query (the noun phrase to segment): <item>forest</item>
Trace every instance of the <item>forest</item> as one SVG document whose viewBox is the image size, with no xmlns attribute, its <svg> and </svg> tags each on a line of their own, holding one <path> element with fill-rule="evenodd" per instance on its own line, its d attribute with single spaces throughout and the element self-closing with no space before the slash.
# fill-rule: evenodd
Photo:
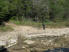
<svg viewBox="0 0 69 52">
<path fill-rule="evenodd" d="M 69 14 L 69 0 L 0 0 L 0 24 L 2 24 L 4 22 L 9 22 L 7 21 L 12 20 L 16 21 L 16 20 L 21 22 L 25 19 L 30 20 L 36 22 L 42 23 L 51 22 L 56 22 L 54 23 L 58 22 L 62 22 L 66 21 L 66 22 L 68 26 Z"/>
<path fill-rule="evenodd" d="M 3 51 L 3 52 L 69 52 L 69 0 L 0 0 L 0 51 L 1 52 L 1 50 Z M 4 49 L 6 51 L 4 51 L 2 49 L 5 47 L 8 50 Z"/>
</svg>

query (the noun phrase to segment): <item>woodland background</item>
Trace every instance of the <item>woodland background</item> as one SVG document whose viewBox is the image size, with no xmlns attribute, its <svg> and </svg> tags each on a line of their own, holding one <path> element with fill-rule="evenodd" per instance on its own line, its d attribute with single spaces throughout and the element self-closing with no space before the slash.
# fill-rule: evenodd
<svg viewBox="0 0 69 52">
<path fill-rule="evenodd" d="M 57 26 L 61 26 L 66 25 L 64 26 L 69 26 L 69 22 L 68 24 L 69 20 L 69 0 L 0 0 L 0 23 L 6 22 L 10 20 L 17 24 L 28 24 L 26 23 L 27 21 L 33 23 L 37 22 L 38 24 L 41 23 L 50 24 L 54 25 L 55 24 Z"/>
</svg>

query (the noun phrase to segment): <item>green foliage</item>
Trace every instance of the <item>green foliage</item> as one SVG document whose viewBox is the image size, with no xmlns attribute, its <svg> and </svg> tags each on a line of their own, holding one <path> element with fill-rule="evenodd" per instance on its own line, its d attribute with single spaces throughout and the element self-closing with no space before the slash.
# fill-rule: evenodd
<svg viewBox="0 0 69 52">
<path fill-rule="evenodd" d="M 69 1 L 67 0 L 37 0 L 39 1 L 35 0 L 3 0 L 5 1 L 1 0 L 0 1 L 0 18 L 4 18 L 2 19 L 7 18 L 6 15 L 7 13 L 11 18 L 11 14 L 13 19 L 14 20 L 18 22 L 16 22 L 17 24 L 21 23 L 19 24 L 23 23 L 24 19 L 25 17 L 25 19 L 29 19 L 35 21 L 37 21 L 41 23 L 47 23 L 47 20 L 53 22 L 60 22 L 58 21 L 62 22 L 61 21 L 69 19 Z M 11 11 L 13 12 L 10 12 Z"/>
<path fill-rule="evenodd" d="M 25 25 L 36 27 L 41 27 L 41 23 L 37 22 L 37 23 L 29 19 L 30 20 L 26 19 L 22 20 L 24 21 L 17 21 L 13 20 L 9 21 L 17 25 L 24 25 L 27 26 Z"/>
<path fill-rule="evenodd" d="M 5 0 L 6 1 L 0 0 L 0 18 L 3 18 L 5 14 L 6 12 L 7 14 L 8 8 L 8 2 Z"/>
<path fill-rule="evenodd" d="M 0 31 L 3 32 L 15 30 L 10 26 L 0 26 Z"/>
</svg>

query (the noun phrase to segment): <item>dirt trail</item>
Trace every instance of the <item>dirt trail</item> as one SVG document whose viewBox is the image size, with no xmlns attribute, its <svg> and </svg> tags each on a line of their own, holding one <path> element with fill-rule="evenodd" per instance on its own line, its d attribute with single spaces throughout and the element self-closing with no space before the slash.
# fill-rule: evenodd
<svg viewBox="0 0 69 52">
<path fill-rule="evenodd" d="M 40 36 L 44 35 L 51 36 L 51 35 L 58 36 L 65 34 L 69 34 L 69 28 L 46 28 L 46 30 L 41 29 L 43 28 L 38 29 L 40 28 L 36 28 L 31 26 L 18 26 L 14 24 L 10 23 L 9 25 L 13 27 L 15 30 L 14 31 L 18 32 L 27 36 L 27 37 L 30 36 L 28 37 L 36 36 Z"/>
<path fill-rule="evenodd" d="M 13 43 L 15 43 L 17 39 L 17 37 L 19 35 L 25 36 L 26 38 L 32 38 L 32 37 L 40 37 L 40 36 L 60 36 L 65 34 L 65 35 L 69 35 L 69 28 L 46 28 L 46 30 L 42 30 L 42 28 L 39 29 L 39 28 L 36 28 L 31 26 L 17 26 L 18 25 L 12 24 L 12 23 L 8 23 L 6 25 L 9 25 L 12 26 L 15 29 L 12 31 L 11 32 L 9 31 L 9 32 L 0 32 L 0 45 L 2 45 L 2 44 L 6 44 L 7 41 L 11 41 L 11 43 L 13 42 Z M 10 44 L 10 42 L 9 43 Z M 12 41 L 11 40 L 12 40 Z M 14 40 L 15 40 L 15 41 Z"/>
</svg>

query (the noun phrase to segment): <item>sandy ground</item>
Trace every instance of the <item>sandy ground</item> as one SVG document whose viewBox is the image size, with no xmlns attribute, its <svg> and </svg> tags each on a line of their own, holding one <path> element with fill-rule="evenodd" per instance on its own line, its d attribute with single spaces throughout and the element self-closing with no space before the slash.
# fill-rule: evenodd
<svg viewBox="0 0 69 52">
<path fill-rule="evenodd" d="M 32 26 L 17 26 L 17 25 L 11 23 L 11 24 L 6 24 L 6 25 L 9 25 L 12 26 L 14 29 L 13 31 L 10 32 L 9 30 L 8 32 L 0 32 L 0 41 L 2 41 L 2 43 L 0 42 L 0 44 L 2 44 L 5 43 L 6 41 L 9 41 L 10 39 L 12 39 L 14 40 L 17 39 L 17 37 L 18 35 L 22 35 L 25 36 L 26 38 L 32 38 L 32 37 L 40 37 L 40 36 L 61 36 L 61 35 L 69 35 L 69 28 L 46 28 L 46 30 L 44 30 L 41 28 L 32 27 Z M 20 50 L 20 51 L 18 51 L 18 52 L 25 52 L 23 50 L 22 51 Z M 14 51 L 14 52 L 17 52 L 17 51 Z M 28 41 L 29 43 L 30 41 Z M 3 41 L 5 41 L 3 42 Z M 27 52 L 28 52 L 28 51 Z"/>
<path fill-rule="evenodd" d="M 46 35 L 49 36 L 53 36 L 51 35 L 55 36 L 58 36 L 66 34 L 69 34 L 69 28 L 46 28 L 46 30 L 43 30 L 41 27 L 40 29 L 35 27 L 29 26 L 18 26 L 14 24 L 10 23 L 11 24 L 6 24 L 12 26 L 14 29 L 14 31 L 10 32 L 0 32 L 1 37 L 2 36 L 5 35 L 9 36 L 16 35 L 20 34 L 26 36 L 27 37 L 40 36 Z"/>
<path fill-rule="evenodd" d="M 15 38 L 16 40 L 18 35 L 22 35 L 26 37 L 27 38 L 37 37 L 44 36 L 55 36 L 68 35 L 69 33 L 69 28 L 46 28 L 46 30 L 43 30 L 41 27 L 40 29 L 35 27 L 29 26 L 18 26 L 14 24 L 10 23 L 11 24 L 7 24 L 5 25 L 9 25 L 13 27 L 14 29 L 14 30 L 10 32 L 11 31 L 5 32 L 0 32 L 0 42 L 2 40 L 3 41 L 7 41 L 11 39 L 15 40 Z"/>
<path fill-rule="evenodd" d="M 15 39 L 16 39 L 18 35 L 22 35 L 26 37 L 27 38 L 37 37 L 42 36 L 60 36 L 66 34 L 64 35 L 68 35 L 69 33 L 69 28 L 51 28 L 53 29 L 49 28 L 46 28 L 46 30 L 42 30 L 42 28 L 38 29 L 40 28 L 37 28 L 29 26 L 18 26 L 14 24 L 7 24 L 13 27 L 14 29 L 14 31 L 8 32 L 0 32 L 0 40 L 4 41 L 2 40 L 6 41 L 12 38 Z"/>
</svg>

